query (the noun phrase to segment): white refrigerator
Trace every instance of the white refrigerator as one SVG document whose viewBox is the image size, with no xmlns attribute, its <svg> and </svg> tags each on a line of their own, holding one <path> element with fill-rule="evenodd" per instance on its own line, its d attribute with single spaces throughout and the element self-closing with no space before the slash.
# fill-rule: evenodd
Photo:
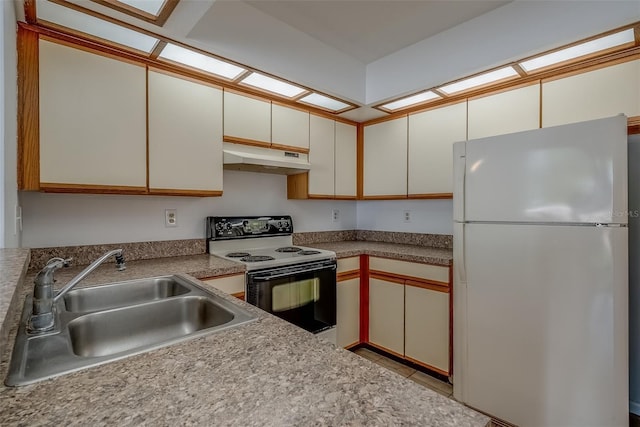
<svg viewBox="0 0 640 427">
<path fill-rule="evenodd" d="M 620 115 L 615 117 L 462 142 L 454 144 L 454 318 L 454 362 L 453 373 L 454 397 L 469 406 L 519 426 L 622 426 L 628 424 L 628 331 L 627 118 Z"/>
</svg>

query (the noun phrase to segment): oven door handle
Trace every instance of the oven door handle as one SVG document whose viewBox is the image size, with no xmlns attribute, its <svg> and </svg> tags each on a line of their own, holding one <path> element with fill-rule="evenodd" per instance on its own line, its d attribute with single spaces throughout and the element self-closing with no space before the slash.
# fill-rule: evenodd
<svg viewBox="0 0 640 427">
<path fill-rule="evenodd" d="M 290 276 L 294 274 L 312 272 L 322 270 L 337 270 L 337 265 L 325 266 L 327 265 L 309 269 L 302 268 L 295 270 L 290 270 L 285 273 L 263 276 L 256 276 L 251 279 L 261 281 L 267 281 L 288 276 Z"/>
</svg>

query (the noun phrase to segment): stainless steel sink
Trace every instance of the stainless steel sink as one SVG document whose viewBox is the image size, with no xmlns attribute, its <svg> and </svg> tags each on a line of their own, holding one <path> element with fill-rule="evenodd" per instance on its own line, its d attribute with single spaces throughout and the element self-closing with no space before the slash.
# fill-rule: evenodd
<svg viewBox="0 0 640 427">
<path fill-rule="evenodd" d="M 240 307 L 210 292 L 196 283 L 181 276 L 166 276 L 115 283 L 72 291 L 55 305 L 56 327 L 53 331 L 39 334 L 28 334 L 26 325 L 31 313 L 32 302 L 30 296 L 26 299 L 7 377 L 5 383 L 10 386 L 24 385 L 67 373 L 102 364 L 244 324 L 256 319 L 254 315 Z"/>
<path fill-rule="evenodd" d="M 63 297 L 66 310 L 72 312 L 89 312 L 119 307 L 182 295 L 189 292 L 189 288 L 179 282 L 177 278 L 173 276 L 159 277 L 108 284 L 95 287 L 75 289 L 69 292 Z"/>
</svg>

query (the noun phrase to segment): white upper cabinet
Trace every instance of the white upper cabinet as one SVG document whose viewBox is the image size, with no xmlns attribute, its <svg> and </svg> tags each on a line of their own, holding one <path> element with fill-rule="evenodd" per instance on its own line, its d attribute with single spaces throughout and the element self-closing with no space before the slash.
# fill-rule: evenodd
<svg viewBox="0 0 640 427">
<path fill-rule="evenodd" d="M 311 164 L 308 179 L 308 192 L 310 195 L 330 197 L 334 197 L 335 187 L 335 121 L 322 117 L 311 115 L 310 120 L 310 145 L 309 160 Z"/>
<path fill-rule="evenodd" d="M 157 72 L 149 71 L 148 83 L 149 97 L 149 186 L 150 192 L 162 192 L 171 194 L 172 190 L 200 191 L 205 192 L 222 192 L 222 91 L 217 88 Z"/>
<path fill-rule="evenodd" d="M 452 144 L 466 139 L 467 106 L 465 102 L 431 110 L 409 116 L 408 145 L 408 193 L 410 197 L 429 195 L 434 197 L 450 195 L 453 191 L 452 178 L 453 173 Z"/>
<path fill-rule="evenodd" d="M 66 184 L 90 186 L 137 187 L 146 193 L 146 72 L 145 67 L 87 52 L 40 39 L 39 46 L 40 159 L 40 182 L 47 184 Z"/>
<path fill-rule="evenodd" d="M 406 197 L 407 193 L 407 116 L 364 127 L 364 174 L 363 191 L 365 197 L 386 197 L 390 196 L 399 198 Z"/>
<path fill-rule="evenodd" d="M 248 96 L 239 95 L 225 90 L 224 95 L 224 138 L 230 142 L 244 142 L 255 143 L 262 146 L 270 146 L 271 140 L 271 103 L 267 101 L 262 100 Z"/>
<path fill-rule="evenodd" d="M 337 122 L 335 124 L 335 194 L 336 198 L 355 198 L 357 193 L 357 127 L 353 125 Z"/>
<path fill-rule="evenodd" d="M 468 140 L 511 133 L 539 128 L 540 124 L 540 84 L 532 85 L 474 99 L 470 99 L 468 103 Z"/>
<path fill-rule="evenodd" d="M 272 109 L 271 116 L 272 120 L 271 127 L 271 141 L 273 148 L 284 149 L 289 151 L 293 151 L 307 153 L 310 147 L 310 116 L 309 112 L 283 106 L 276 104 L 272 104 Z"/>
<path fill-rule="evenodd" d="M 546 127 L 601 118 L 612 116 L 623 113 L 629 116 L 640 116 L 640 59 L 584 73 L 549 81 L 543 81 L 542 90 L 542 126 Z"/>
</svg>

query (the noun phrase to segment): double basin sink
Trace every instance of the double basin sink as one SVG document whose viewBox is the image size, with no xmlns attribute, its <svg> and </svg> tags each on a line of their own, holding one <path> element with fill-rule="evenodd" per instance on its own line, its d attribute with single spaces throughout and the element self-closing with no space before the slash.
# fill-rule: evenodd
<svg viewBox="0 0 640 427">
<path fill-rule="evenodd" d="M 26 299 L 6 381 L 9 386 L 24 385 L 81 369 L 102 364 L 193 338 L 238 326 L 256 319 L 254 315 L 184 277 L 176 275 L 134 280 L 78 289 L 68 292 L 55 306 L 56 323 L 53 331 L 40 334 L 31 334 L 27 331 L 26 324 L 31 313 L 32 301 L 31 296 Z"/>
</svg>

